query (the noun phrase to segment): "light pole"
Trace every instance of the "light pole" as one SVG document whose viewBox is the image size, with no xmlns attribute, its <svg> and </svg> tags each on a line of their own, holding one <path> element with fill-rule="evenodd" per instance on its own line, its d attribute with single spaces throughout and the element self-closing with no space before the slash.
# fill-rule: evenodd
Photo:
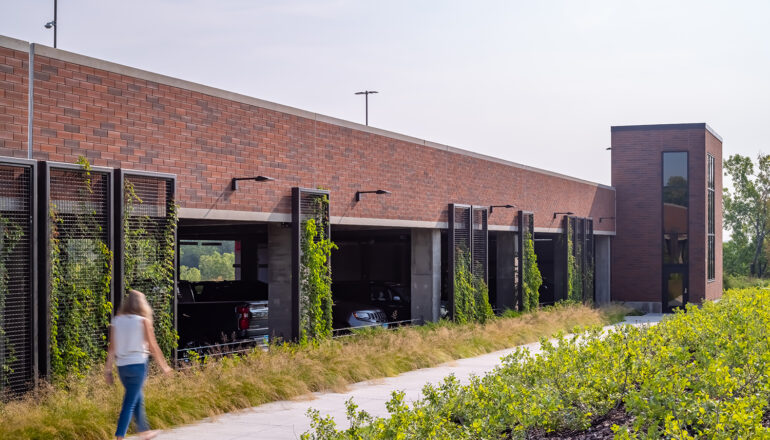
<svg viewBox="0 0 770 440">
<path fill-rule="evenodd" d="M 375 91 L 370 91 L 366 90 L 366 91 L 357 92 L 354 94 L 359 95 L 365 95 L 365 107 L 366 117 L 365 122 L 366 120 L 366 124 L 368 127 L 368 98 L 369 94 L 375 94 L 379 92 Z"/>
<path fill-rule="evenodd" d="M 57 0 L 54 0 L 54 17 L 53 21 L 46 23 L 44 27 L 47 29 L 49 29 L 53 28 L 54 32 L 54 43 L 53 47 L 57 49 L 57 8 Z"/>
</svg>

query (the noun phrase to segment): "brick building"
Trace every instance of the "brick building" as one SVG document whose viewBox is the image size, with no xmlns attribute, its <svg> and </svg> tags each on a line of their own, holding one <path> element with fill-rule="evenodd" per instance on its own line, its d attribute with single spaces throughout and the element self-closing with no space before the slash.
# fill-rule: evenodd
<svg viewBox="0 0 770 440">
<path fill-rule="evenodd" d="M 35 160 L 35 164 L 75 163 L 81 155 L 98 169 L 175 176 L 175 200 L 179 206 L 179 242 L 184 243 L 209 239 L 235 241 L 236 278 L 264 282 L 269 290 L 269 326 L 271 335 L 296 337 L 296 273 L 293 262 L 292 224 L 298 209 L 295 187 L 328 191 L 331 235 L 341 248 L 331 255 L 335 285 L 380 281 L 409 287 L 411 319 L 436 320 L 443 301 L 452 301 L 448 260 L 454 248 L 448 243 L 466 233 L 489 285 L 494 307 L 516 307 L 522 231 L 529 225 L 544 278 L 540 299 L 546 304 L 566 297 L 566 232 L 585 245 L 585 261 L 590 261 L 589 299 L 627 301 L 655 310 L 674 304 L 662 292 L 688 276 L 688 292 L 681 297 L 695 303 L 721 295 L 721 210 L 717 209 L 712 224 L 717 224 L 715 236 L 708 231 L 707 164 L 713 164 L 714 187 L 721 186 L 721 140 L 704 124 L 612 128 L 612 187 L 233 93 L 36 44 L 0 36 L 0 157 Z M 675 206 L 666 198 L 662 180 L 664 151 L 687 152 L 688 203 Z M 680 225 L 686 214 L 687 231 L 674 231 L 673 243 L 685 245 L 684 258 L 664 260 L 662 242 L 673 242 L 664 222 Z M 716 191 L 712 205 L 721 206 L 721 191 Z M 664 215 L 666 202 L 679 214 Z M 707 257 L 712 255 L 713 267 L 709 272 Z"/>
</svg>

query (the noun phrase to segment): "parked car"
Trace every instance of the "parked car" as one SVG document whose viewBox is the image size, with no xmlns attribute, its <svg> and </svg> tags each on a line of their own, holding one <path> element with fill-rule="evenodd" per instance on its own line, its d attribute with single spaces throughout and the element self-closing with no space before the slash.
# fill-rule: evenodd
<svg viewBox="0 0 770 440">
<path fill-rule="evenodd" d="M 369 305 L 341 300 L 342 301 L 335 301 L 333 308 L 333 326 L 338 329 L 379 325 L 386 327 L 388 321 L 386 313 L 380 308 Z"/>
<path fill-rule="evenodd" d="M 392 322 L 408 320 L 411 316 L 411 305 L 409 292 L 407 287 L 397 283 L 381 283 L 371 282 L 369 285 L 369 299 L 371 304 L 381 308 L 385 311 L 388 321 Z"/>
<path fill-rule="evenodd" d="M 268 291 L 267 284 L 257 281 L 214 281 L 198 282 L 180 281 L 178 285 L 178 316 L 179 346 L 183 348 L 246 340 L 264 339 L 268 334 Z"/>
</svg>

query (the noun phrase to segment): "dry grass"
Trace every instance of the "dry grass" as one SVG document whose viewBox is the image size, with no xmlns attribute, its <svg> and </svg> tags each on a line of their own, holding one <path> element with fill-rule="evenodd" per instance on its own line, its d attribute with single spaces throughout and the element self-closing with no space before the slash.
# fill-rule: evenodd
<svg viewBox="0 0 770 440">
<path fill-rule="evenodd" d="M 561 331 L 571 331 L 576 327 L 617 322 L 627 310 L 616 308 L 600 310 L 575 305 L 554 308 L 513 318 L 498 318 L 484 325 L 475 324 L 459 325 L 445 323 L 389 331 L 379 330 L 362 332 L 355 337 L 324 342 L 314 347 L 283 346 L 271 348 L 269 352 L 256 351 L 244 357 L 225 359 L 165 377 L 151 376 L 146 387 L 147 411 L 152 426 L 162 428 L 188 423 L 207 417 L 273 401 L 294 398 L 310 392 L 330 390 L 341 391 L 349 384 L 432 366 L 455 359 L 473 356 L 534 341 Z M 95 373 L 83 379 L 73 379 L 58 387 L 42 386 L 40 390 L 22 400 L 0 406 L 0 439 L 109 439 L 113 434 L 122 395 L 121 386 L 106 386 L 97 368 Z"/>
</svg>

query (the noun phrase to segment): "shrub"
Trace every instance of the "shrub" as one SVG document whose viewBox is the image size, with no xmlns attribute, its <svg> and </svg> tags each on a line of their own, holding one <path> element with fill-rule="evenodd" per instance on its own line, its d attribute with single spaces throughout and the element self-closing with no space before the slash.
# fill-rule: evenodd
<svg viewBox="0 0 770 440">
<path fill-rule="evenodd" d="M 526 438 L 537 432 L 577 433 L 599 422 L 611 409 L 625 412 L 628 421 L 621 426 L 613 426 L 618 438 L 680 438 L 770 438 L 770 429 L 762 423 L 770 411 L 770 292 L 762 290 L 730 291 L 719 303 L 706 302 L 700 309 L 691 305 L 653 328 L 624 326 L 612 332 L 604 332 L 597 328 L 569 338 L 562 336 L 555 342 L 542 341 L 542 353 L 532 355 L 522 348 L 504 359 L 502 366 L 486 376 L 472 378 L 468 385 L 462 385 L 450 375 L 442 384 L 425 386 L 422 399 L 410 406 L 406 404 L 402 393 L 395 393 L 387 406 L 390 417 L 374 418 L 349 404 L 350 429 L 338 432 L 332 420 L 312 411 L 314 431 L 304 435 L 304 439 L 381 439 L 402 438 L 467 439 Z"/>
</svg>

